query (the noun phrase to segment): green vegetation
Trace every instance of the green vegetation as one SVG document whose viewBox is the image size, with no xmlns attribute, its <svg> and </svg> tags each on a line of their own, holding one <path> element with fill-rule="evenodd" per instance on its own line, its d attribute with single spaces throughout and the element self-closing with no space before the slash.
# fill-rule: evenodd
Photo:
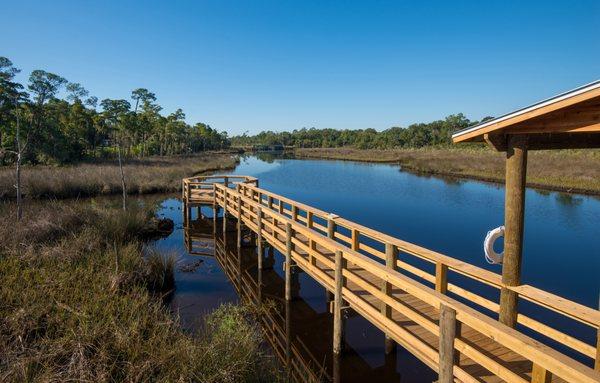
<svg viewBox="0 0 600 383">
<path fill-rule="evenodd" d="M 42 164 L 70 163 L 91 158 L 115 157 L 122 152 L 125 157 L 143 157 L 151 155 L 171 155 L 227 148 L 229 144 L 226 133 L 217 131 L 204 123 L 190 125 L 185 122 L 185 115 L 180 108 L 165 116 L 161 115 L 162 107 L 157 103 L 155 94 L 143 88 L 132 90 L 130 101 L 123 99 L 105 99 L 100 102 L 78 83 L 71 83 L 61 76 L 41 70 L 34 70 L 29 77 L 26 92 L 24 86 L 14 81 L 14 77 L 19 71 L 8 58 L 0 57 L 0 165 L 12 164 L 21 156 L 23 163 Z M 59 94 L 66 94 L 64 99 L 59 98 Z M 99 105 L 102 111 L 96 110 Z"/>
<path fill-rule="evenodd" d="M 448 148 L 397 149 L 393 150 L 363 150 L 348 148 L 296 149 L 295 156 L 302 158 L 315 158 L 372 162 L 395 163 L 400 165 L 403 169 L 422 173 L 455 176 L 477 179 L 494 182 L 503 182 L 505 174 L 505 154 L 493 151 L 484 147 L 456 147 Z M 562 150 L 560 151 L 533 151 L 528 154 L 528 186 L 552 190 L 596 194 L 600 194 L 600 150 Z"/>
<path fill-rule="evenodd" d="M 23 193 L 29 198 L 63 198 L 92 196 L 116 194 L 121 192 L 120 174 L 118 165 L 112 161 L 103 161 L 97 160 L 93 162 L 86 162 L 73 165 L 57 166 L 28 166 L 23 169 L 22 180 Z M 205 172 L 232 169 L 236 164 L 236 159 L 228 153 L 202 153 L 193 155 L 161 157 L 156 156 L 139 159 L 131 159 L 124 164 L 124 171 L 127 184 L 127 190 L 129 194 L 145 194 L 176 191 L 180 190 L 182 178 Z M 14 179 L 14 169 L 7 167 L 0 167 L 0 199 L 15 198 Z"/>
<path fill-rule="evenodd" d="M 148 219 L 153 216 L 152 210 L 131 204 L 126 211 L 89 201 L 84 204 L 71 202 L 33 203 L 25 207 L 23 219 L 19 224 L 0 227 L 0 374 L 0 381 L 9 382 L 65 381 L 126 382 L 148 381 L 169 382 L 240 382 L 274 381 L 280 378 L 273 359 L 261 351 L 261 334 L 250 308 L 226 305 L 208 316 L 206 329 L 195 335 L 183 333 L 178 322 L 161 303 L 164 287 L 157 281 L 168 279 L 172 264 L 168 256 L 161 256 L 163 261 L 145 261 L 143 243 L 137 239 L 147 231 Z M 0 218 L 7 223 L 15 207 L 5 202 L 0 208 Z"/>
<path fill-rule="evenodd" d="M 279 132 L 265 131 L 253 136 L 244 135 L 232 137 L 231 142 L 233 146 L 269 145 L 281 144 L 285 146 L 294 146 L 298 148 L 314 148 L 351 147 L 364 149 L 416 148 L 430 146 L 451 145 L 451 133 L 477 123 L 468 119 L 462 114 L 448 116 L 444 119 L 427 123 L 412 124 L 406 128 L 395 127 L 379 132 L 373 129 L 345 130 L 305 128 L 288 132 Z M 487 116 L 484 120 L 491 118 Z"/>
</svg>

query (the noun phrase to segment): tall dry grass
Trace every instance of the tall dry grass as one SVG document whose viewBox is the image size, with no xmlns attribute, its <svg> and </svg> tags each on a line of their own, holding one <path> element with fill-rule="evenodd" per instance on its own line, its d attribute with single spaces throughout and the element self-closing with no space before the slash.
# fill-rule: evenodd
<svg viewBox="0 0 600 383">
<path fill-rule="evenodd" d="M 280 378 L 272 360 L 263 353 L 259 328 L 248 318 L 253 314 L 246 308 L 226 305 L 209 316 L 207 330 L 196 337 L 182 332 L 177 319 L 162 305 L 160 299 L 148 289 L 157 274 L 163 279 L 173 278 L 171 261 L 153 266 L 143 256 L 143 244 L 135 239 L 145 230 L 148 215 L 144 207 L 131 208 L 126 212 L 88 203 L 55 202 L 46 204 L 34 203 L 27 205 L 23 224 L 5 224 L 0 228 L 0 382 L 92 381 L 97 382 L 244 382 L 274 381 Z M 0 208 L 0 217 L 4 223 L 11 223 L 14 207 L 5 202 Z M 114 232 L 126 233 L 115 237 Z"/>
<path fill-rule="evenodd" d="M 117 162 L 103 160 L 96 163 L 84 163 L 67 166 L 27 166 L 23 168 L 22 173 L 23 192 L 26 198 L 59 198 L 84 197 L 115 194 L 121 193 L 121 186 L 119 169 Z M 187 156 L 159 157 L 125 160 L 124 171 L 128 194 L 144 194 L 164 192 L 171 192 L 180 190 L 182 178 L 205 172 L 232 169 L 236 164 L 236 160 L 230 153 L 207 153 Z M 15 198 L 15 176 L 13 167 L 0 167 L 0 199 Z"/>
<path fill-rule="evenodd" d="M 362 150 L 350 148 L 332 148 L 296 149 L 295 153 L 298 158 L 315 158 L 371 162 L 392 163 L 400 164 L 405 169 L 423 173 L 456 176 L 479 179 L 496 182 L 503 182 L 505 175 L 505 154 L 496 152 L 485 148 L 475 148 L 471 147 L 461 148 L 449 148 L 399 149 L 391 150 Z M 528 156 L 528 175 L 527 180 L 529 186 L 555 190 L 600 194 L 600 150 L 561 150 L 559 151 L 531 151 Z"/>
</svg>

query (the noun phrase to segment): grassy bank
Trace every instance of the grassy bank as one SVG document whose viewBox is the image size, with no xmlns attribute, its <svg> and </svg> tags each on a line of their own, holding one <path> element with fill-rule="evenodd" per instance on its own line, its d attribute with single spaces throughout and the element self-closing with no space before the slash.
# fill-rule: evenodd
<svg viewBox="0 0 600 383">
<path fill-rule="evenodd" d="M 69 166 L 36 166 L 24 167 L 22 173 L 22 183 L 26 198 L 43 198 L 48 197 L 59 198 L 84 197 L 115 194 L 121 193 L 121 184 L 119 168 L 116 161 L 100 161 L 95 163 L 85 163 Z M 180 190 L 182 178 L 210 171 L 222 171 L 232 169 L 236 164 L 236 158 L 228 153 L 206 153 L 197 155 L 165 157 L 150 157 L 142 159 L 125 160 L 124 172 L 126 180 L 127 189 L 129 194 L 145 194 L 163 192 L 171 192 Z M 13 167 L 0 167 L 0 199 L 15 198 L 15 175 Z"/>
<path fill-rule="evenodd" d="M 206 382 L 271 381 L 279 379 L 272 360 L 262 352 L 260 330 L 249 318 L 252 314 L 247 308 L 236 306 L 223 306 L 208 316 L 204 330 L 194 335 L 182 332 L 177 321 L 162 304 L 161 297 L 168 286 L 163 283 L 171 261 L 167 259 L 148 261 L 148 257 L 161 257 L 154 252 L 148 256 L 140 239 L 147 231 L 147 221 L 153 214 L 146 209 L 130 206 L 128 213 L 90 201 L 85 204 L 61 202 L 28 204 L 22 224 L 4 224 L 0 231 L 0 382 L 61 381 L 128 382 L 149 381 Z M 1 222 L 12 223 L 14 204 L 4 203 L 0 208 Z"/>
<path fill-rule="evenodd" d="M 422 173 L 454 176 L 477 179 L 494 182 L 503 182 L 505 174 L 505 154 L 486 149 L 458 148 L 434 149 L 362 150 L 347 148 L 319 148 L 317 149 L 296 149 L 295 156 L 302 158 L 313 158 L 401 164 L 404 169 Z M 533 151 L 528 154 L 528 186 L 546 189 L 591 194 L 600 194 L 600 151 L 595 150 L 581 151 L 563 151 Z"/>
</svg>

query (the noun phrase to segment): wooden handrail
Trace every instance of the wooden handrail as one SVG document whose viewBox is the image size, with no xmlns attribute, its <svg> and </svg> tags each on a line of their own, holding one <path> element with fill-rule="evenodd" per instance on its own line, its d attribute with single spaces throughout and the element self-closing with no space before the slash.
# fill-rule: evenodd
<svg viewBox="0 0 600 383">
<path fill-rule="evenodd" d="M 256 223 L 256 213 L 260 206 L 262 210 L 264 230 L 263 237 L 270 241 L 273 246 L 284 253 L 288 250 L 293 261 L 329 289 L 333 290 L 333 282 L 331 276 L 314 266 L 300 255 L 296 247 L 308 249 L 312 256 L 319 258 L 319 262 L 333 269 L 330 261 L 318 251 L 314 251 L 305 245 L 301 237 L 307 238 L 332 253 L 340 252 L 346 261 L 375 277 L 439 309 L 442 304 L 456 311 L 456 320 L 490 338 L 501 345 L 531 361 L 538 370 L 548 371 L 568 381 L 577 382 L 600 382 L 600 373 L 521 333 L 504 325 L 480 312 L 409 277 L 391 269 L 349 247 L 339 243 L 333 239 L 274 209 L 266 209 L 262 199 L 258 201 L 243 194 L 244 187 L 240 187 L 239 193 L 222 185 L 216 185 L 215 199 L 218 204 L 227 204 L 227 210 L 238 217 L 244 224 L 254 230 L 258 229 Z M 406 332 L 403 328 L 376 310 L 362 298 L 356 295 L 348 288 L 342 288 L 343 298 L 358 312 L 378 327 L 399 341 L 410 339 L 409 350 L 435 368 L 439 363 L 437 352 Z M 524 381 L 504 366 L 471 348 L 456 338 L 455 348 L 493 373 L 509 381 Z M 411 319 L 428 329 L 439 333 L 437 326 L 413 315 Z M 294 246 L 286 245 L 285 232 L 279 225 L 290 225 Z M 454 365 L 454 375 L 461 380 L 469 380 L 469 375 Z M 343 276 L 357 281 L 362 278 L 348 269 L 343 269 Z M 385 295 L 385 303 L 396 309 L 400 307 L 395 299 Z M 378 286 L 375 290 L 367 291 L 377 297 L 384 298 Z M 261 189 L 259 195 L 263 196 L 271 194 Z M 369 285 L 364 279 L 363 287 Z M 295 205 L 301 210 L 301 204 Z M 238 201 L 242 202 L 237 208 Z"/>
</svg>

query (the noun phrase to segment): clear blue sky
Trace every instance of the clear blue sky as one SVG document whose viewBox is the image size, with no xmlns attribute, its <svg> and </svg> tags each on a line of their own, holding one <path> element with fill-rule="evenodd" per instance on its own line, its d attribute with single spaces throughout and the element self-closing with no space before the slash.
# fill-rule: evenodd
<svg viewBox="0 0 600 383">
<path fill-rule="evenodd" d="M 23 71 L 19 79 L 25 82 L 31 69 L 44 69 L 81 83 L 99 98 L 128 98 L 132 88 L 145 87 L 156 93 L 166 113 L 182 106 L 189 123 L 202 121 L 231 134 L 268 129 L 280 131 L 304 127 L 333 128 L 385 128 L 438 119 L 453 113 L 463 112 L 471 119 L 497 115 L 600 78 L 600 1 L 449 1 L 445 2 L 357 1 L 123 1 L 0 1 L 2 32 L 0 55 L 7 56 Z"/>
</svg>

